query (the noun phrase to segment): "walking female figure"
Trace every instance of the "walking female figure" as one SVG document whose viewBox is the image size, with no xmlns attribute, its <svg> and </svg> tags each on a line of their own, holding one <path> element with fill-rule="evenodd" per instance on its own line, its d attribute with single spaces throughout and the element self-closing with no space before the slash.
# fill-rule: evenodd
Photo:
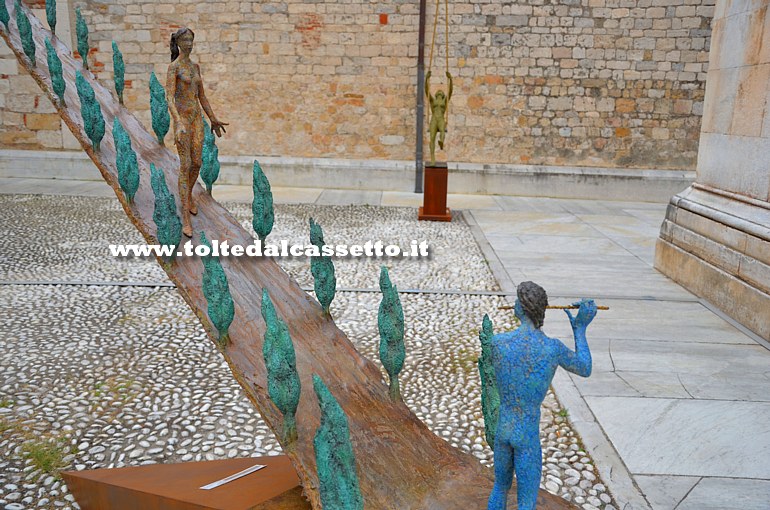
<svg viewBox="0 0 770 510">
<path fill-rule="evenodd" d="M 201 106 L 210 120 L 212 132 L 221 137 L 227 124 L 217 120 L 205 95 L 199 65 L 190 60 L 190 54 L 193 48 L 194 33 L 188 28 L 182 28 L 171 36 L 171 63 L 168 69 L 166 93 L 170 112 L 174 122 L 175 141 L 180 161 L 179 184 L 179 193 L 182 205 L 182 213 L 183 233 L 188 237 L 192 237 L 192 229 L 189 216 L 197 214 L 197 207 L 193 201 L 192 192 L 202 164 L 202 150 L 204 138 L 204 126 L 201 111 Z"/>
</svg>

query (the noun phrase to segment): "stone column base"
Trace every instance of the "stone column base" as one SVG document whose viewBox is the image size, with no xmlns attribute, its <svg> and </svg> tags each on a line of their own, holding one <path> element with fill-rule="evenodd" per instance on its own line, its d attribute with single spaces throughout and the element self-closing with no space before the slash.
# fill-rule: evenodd
<svg viewBox="0 0 770 510">
<path fill-rule="evenodd" d="M 671 199 L 656 247 L 655 267 L 696 295 L 712 303 L 731 317 L 766 340 L 770 340 L 770 204 L 734 195 L 695 184 Z"/>
</svg>

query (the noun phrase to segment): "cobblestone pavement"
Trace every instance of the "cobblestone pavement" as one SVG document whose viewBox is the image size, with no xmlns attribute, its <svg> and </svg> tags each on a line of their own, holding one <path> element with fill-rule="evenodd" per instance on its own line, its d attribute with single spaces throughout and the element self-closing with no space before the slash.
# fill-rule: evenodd
<svg viewBox="0 0 770 510">
<path fill-rule="evenodd" d="M 0 196 L 1 254 L 0 281 L 39 282 L 35 285 L 0 285 L 0 363 L 0 504 L 7 508 L 77 508 L 65 486 L 56 476 L 56 469 L 82 469 L 280 454 L 280 445 L 247 400 L 200 325 L 173 288 L 163 286 L 42 284 L 46 282 L 140 282 L 167 285 L 168 279 L 153 260 L 113 260 L 106 251 L 107 243 L 143 242 L 113 199 L 15 195 Z M 513 327 L 511 314 L 497 310 L 505 298 L 490 295 L 419 293 L 402 295 L 407 326 L 407 358 L 401 378 L 406 403 L 436 434 L 491 466 L 493 455 L 484 441 L 477 368 L 478 330 L 483 313 L 489 313 L 498 332 Z M 306 242 L 308 217 L 312 216 L 324 226 L 327 243 L 354 243 L 376 238 L 406 246 L 411 239 L 427 239 L 432 246 L 430 260 L 385 260 L 399 289 L 495 290 L 497 286 L 468 228 L 460 220 L 447 224 L 416 222 L 413 208 L 279 205 L 272 238 Z M 585 510 L 615 506 L 554 397 L 550 393 L 543 407 L 544 488 L 572 500 Z M 336 321 L 363 354 L 378 363 L 376 318 L 379 293 L 342 291 L 331 306 Z M 338 287 L 376 289 L 379 260 L 337 260 Z M 303 285 L 313 285 L 306 259 L 285 259 L 279 263 Z M 248 206 L 228 204 L 238 219 L 249 225 Z M 48 459 L 50 474 L 38 467 Z"/>
</svg>

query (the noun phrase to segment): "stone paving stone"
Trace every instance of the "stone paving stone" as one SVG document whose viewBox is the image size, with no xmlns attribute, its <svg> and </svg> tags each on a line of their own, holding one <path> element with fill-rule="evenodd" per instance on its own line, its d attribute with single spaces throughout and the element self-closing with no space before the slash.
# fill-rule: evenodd
<svg viewBox="0 0 770 510">
<path fill-rule="evenodd" d="M 638 475 L 635 478 L 646 498 L 648 499 L 655 510 L 675 510 L 676 507 L 701 478 L 697 477 L 675 476 L 648 475 Z"/>
<path fill-rule="evenodd" d="M 707 375 L 739 367 L 742 372 L 763 374 L 770 371 L 770 359 L 765 348 L 758 345 L 667 342 L 627 339 L 614 339 L 611 346 L 612 358 L 617 371 L 633 371 L 640 367 L 645 367 L 648 371 L 664 373 L 689 373 Z"/>
<path fill-rule="evenodd" d="M 321 194 L 316 201 L 316 204 L 323 205 L 379 205 L 381 200 L 382 192 L 378 191 L 346 190 L 337 190 L 325 189 Z"/>
<path fill-rule="evenodd" d="M 770 480 L 737 480 L 726 478 L 703 478 L 678 506 L 676 510 L 766 510 L 770 499 Z"/>
<path fill-rule="evenodd" d="M 757 346 L 755 342 L 730 323 L 715 314 L 695 300 L 661 302 L 653 300 L 622 300 L 602 299 L 599 303 L 610 307 L 609 311 L 599 311 L 599 319 L 592 323 L 589 331 L 590 339 L 598 338 L 659 341 L 664 342 L 738 344 Z M 557 322 L 554 326 L 556 334 L 568 336 L 571 332 L 569 325 Z M 554 303 L 570 302 L 569 299 L 553 299 Z"/>
<path fill-rule="evenodd" d="M 620 397 L 585 397 L 614 446 L 632 473 L 766 479 L 770 479 L 770 465 L 766 460 L 770 454 L 770 430 L 767 426 L 770 415 L 770 402 L 750 402 Z M 735 486 L 730 492 L 735 499 L 741 493 L 740 486 Z"/>
</svg>

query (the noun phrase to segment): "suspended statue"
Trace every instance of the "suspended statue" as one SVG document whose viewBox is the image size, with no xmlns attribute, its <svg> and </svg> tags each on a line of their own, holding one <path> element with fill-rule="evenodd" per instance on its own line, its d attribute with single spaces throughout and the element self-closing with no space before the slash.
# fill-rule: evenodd
<svg viewBox="0 0 770 510">
<path fill-rule="evenodd" d="M 436 0 L 436 4 L 428 70 L 425 79 L 425 93 L 429 102 L 430 112 L 430 121 L 429 126 L 431 166 L 435 166 L 435 145 L 437 133 L 439 137 L 439 146 L 443 151 L 446 134 L 448 118 L 448 107 L 453 93 L 453 80 L 449 68 L 449 17 L 448 0 L 445 0 L 444 15 L 445 26 L 444 39 L 445 74 L 448 81 L 446 93 L 440 90 L 431 96 L 430 83 L 434 59 L 434 52 L 439 18 L 440 0 Z"/>
<path fill-rule="evenodd" d="M 426 75 L 425 86 L 426 95 L 429 101 L 431 112 L 431 118 L 429 127 L 430 139 L 430 144 L 431 164 L 435 165 L 435 153 L 436 135 L 439 134 L 439 146 L 443 151 L 447 127 L 446 122 L 446 113 L 449 101 L 451 100 L 453 89 L 452 75 L 447 70 L 446 75 L 448 82 L 448 91 L 446 96 L 442 90 L 437 91 L 435 95 L 431 95 L 429 82 L 431 77 L 432 72 L 428 71 Z"/>
<path fill-rule="evenodd" d="M 192 237 L 192 230 L 190 216 L 197 214 L 197 208 L 192 197 L 192 191 L 202 165 L 202 150 L 204 138 L 204 125 L 200 108 L 201 106 L 211 121 L 211 130 L 220 138 L 228 124 L 220 121 L 216 118 L 205 95 L 199 65 L 190 60 L 190 54 L 193 48 L 194 32 L 188 28 L 182 28 L 171 36 L 171 63 L 168 69 L 166 90 L 168 106 L 174 123 L 176 145 L 180 161 L 179 184 L 179 191 L 182 207 L 183 233 L 188 237 Z"/>
<path fill-rule="evenodd" d="M 542 451 L 539 434 L 540 408 L 558 366 L 583 377 L 591 376 L 592 360 L 585 333 L 587 328 L 597 313 L 597 307 L 593 300 L 584 300 L 578 303 L 580 309 L 575 317 L 565 309 L 572 327 L 576 348 L 574 352 L 557 339 L 546 336 L 541 330 L 548 301 L 545 289 L 532 282 L 523 282 L 518 287 L 514 310 L 522 325 L 512 332 L 495 335 L 491 342 L 491 355 L 500 398 L 499 419 L 495 436 L 494 455 L 495 483 L 488 502 L 488 510 L 507 510 L 507 494 L 516 472 L 518 510 L 535 510 L 542 471 Z"/>
</svg>

